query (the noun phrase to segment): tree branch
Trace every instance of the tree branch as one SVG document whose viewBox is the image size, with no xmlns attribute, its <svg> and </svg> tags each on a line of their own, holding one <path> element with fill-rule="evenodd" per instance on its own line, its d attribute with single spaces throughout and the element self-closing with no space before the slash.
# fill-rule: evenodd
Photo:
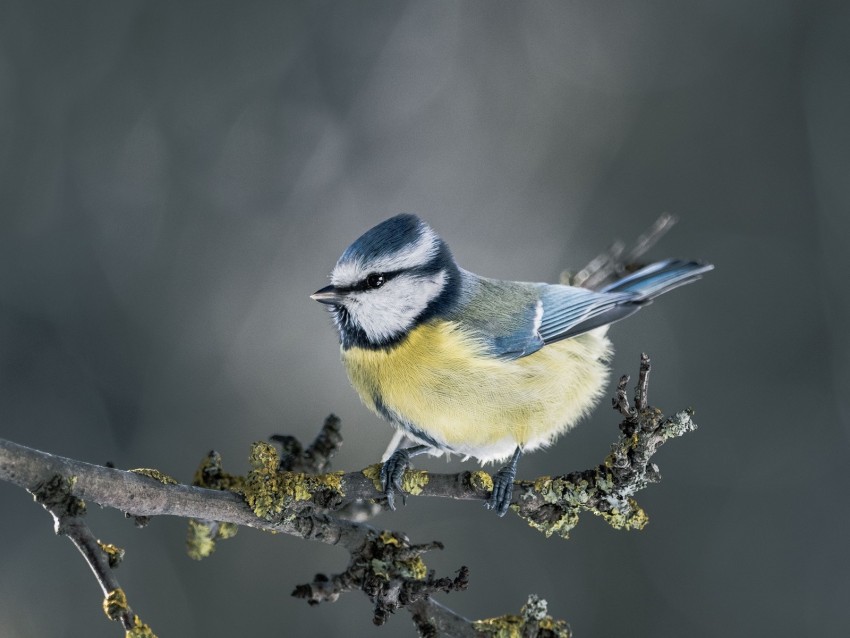
<svg viewBox="0 0 850 638">
<path fill-rule="evenodd" d="M 304 451 L 293 437 L 277 438 L 286 447 L 283 460 L 269 443 L 255 443 L 251 456 L 252 469 L 244 478 L 224 472 L 220 455 L 211 451 L 195 474 L 195 486 L 182 485 L 154 470 L 123 471 L 56 456 L 0 439 L 0 478 L 29 490 L 55 516 L 57 531 L 70 537 L 89 562 L 107 598 L 108 613 L 130 630 L 142 624 L 130 609 L 108 563 L 109 557 L 82 520 L 83 499 L 139 517 L 166 515 L 190 518 L 190 555 L 198 559 L 213 552 L 216 539 L 231 537 L 240 525 L 345 547 L 352 554 L 348 567 L 340 575 L 317 575 L 311 583 L 298 586 L 292 594 L 314 604 L 336 600 L 341 593 L 360 588 L 374 604 L 373 622 L 381 625 L 395 609 L 407 606 L 421 635 L 488 636 L 510 627 L 527 636 L 568 636 L 568 626 L 547 616 L 508 615 L 486 621 L 469 621 L 433 601 L 431 594 L 466 589 L 469 571 L 462 566 L 455 577 L 436 578 L 421 558 L 425 552 L 443 547 L 438 542 L 415 545 L 401 532 L 380 531 L 345 517 L 353 505 L 366 503 L 372 512 L 387 506 L 379 481 L 379 463 L 360 472 L 312 474 L 280 468 L 323 469 L 341 443 L 338 418 L 329 416 L 316 442 Z M 583 510 L 599 515 L 616 528 L 642 528 L 649 520 L 632 495 L 660 478 L 658 467 L 649 460 L 664 442 L 696 428 L 688 410 L 666 419 L 660 410 L 646 405 L 650 360 L 643 354 L 633 405 L 629 405 L 626 390 L 628 377 L 621 378 L 612 406 L 624 417 L 620 425 L 621 435 L 604 461 L 594 468 L 561 476 L 515 482 L 511 508 L 532 526 L 548 535 L 555 533 L 566 538 Z M 481 470 L 447 475 L 408 469 L 402 485 L 412 495 L 485 501 L 492 490 L 492 476 Z"/>
<path fill-rule="evenodd" d="M 425 552 L 444 547 L 438 542 L 414 545 L 402 532 L 376 530 L 363 522 L 388 507 L 379 479 L 380 463 L 358 472 L 326 472 L 342 441 L 339 418 L 330 415 L 313 443 L 305 448 L 292 436 L 278 435 L 271 438 L 282 447 L 282 454 L 266 442 L 255 443 L 251 451 L 251 470 L 245 477 L 224 472 L 221 456 L 212 450 L 197 469 L 192 486 L 183 485 L 153 469 L 124 471 L 60 457 L 0 439 L 0 478 L 29 490 L 54 518 L 56 533 L 66 535 L 83 554 L 105 595 L 104 610 L 110 618 L 120 621 L 130 638 L 156 638 L 132 611 L 113 571 L 124 551 L 97 540 L 84 521 L 85 500 L 122 511 L 142 526 L 153 516 L 167 515 L 189 518 L 188 552 L 196 560 L 212 554 L 217 541 L 233 536 L 240 525 L 345 547 L 351 555 L 346 571 L 335 575 L 317 574 L 311 583 L 298 585 L 292 593 L 312 605 L 334 601 L 343 593 L 360 588 L 374 604 L 373 622 L 380 625 L 398 608 L 407 607 L 420 636 L 556 638 L 571 637 L 569 626 L 546 615 L 546 602 L 532 595 L 519 614 L 474 621 L 466 619 L 431 598 L 431 594 L 466 589 L 469 575 L 466 567 L 459 567 L 456 577 L 437 578 L 421 559 Z M 649 519 L 632 497 L 637 491 L 660 480 L 659 469 L 649 460 L 665 441 L 697 428 L 687 410 L 668 418 L 647 403 L 650 360 L 644 353 L 632 405 L 627 396 L 628 375 L 620 379 L 612 405 L 622 416 L 620 437 L 602 464 L 585 471 L 515 483 L 510 508 L 541 532 L 567 537 L 583 510 L 599 515 L 615 528 L 641 529 Z M 627 251 L 619 240 L 575 275 L 562 274 L 564 283 L 597 289 L 639 267 L 637 261 L 677 220 L 666 213 Z M 482 470 L 440 475 L 411 469 L 404 474 L 403 490 L 412 495 L 487 501 L 493 486 L 492 476 Z"/>
</svg>

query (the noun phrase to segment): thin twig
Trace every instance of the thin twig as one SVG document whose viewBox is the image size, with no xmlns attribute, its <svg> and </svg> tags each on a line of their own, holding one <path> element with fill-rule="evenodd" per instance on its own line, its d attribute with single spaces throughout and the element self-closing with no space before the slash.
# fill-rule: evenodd
<svg viewBox="0 0 850 638">
<path fill-rule="evenodd" d="M 327 469 L 332 458 L 342 445 L 342 437 L 340 431 L 340 419 L 331 413 L 326 419 L 319 433 L 310 446 L 304 449 L 295 437 L 284 435 L 274 435 L 269 439 L 282 445 L 284 454 L 281 458 L 280 469 L 286 471 L 305 472 L 313 474 L 319 474 Z"/>
<path fill-rule="evenodd" d="M 633 416 L 633 410 L 629 404 L 627 393 L 627 385 L 630 379 L 629 375 L 622 375 L 619 380 L 615 397 L 612 400 L 612 405 L 623 417 L 630 418 Z"/>
<path fill-rule="evenodd" d="M 654 222 L 650 228 L 637 239 L 634 246 L 624 258 L 624 262 L 629 263 L 633 263 L 641 257 L 647 252 L 677 223 L 678 219 L 672 214 L 665 212 Z"/>
<path fill-rule="evenodd" d="M 84 502 L 72 494 L 73 479 L 68 479 L 59 475 L 54 475 L 48 480 L 41 483 L 30 490 L 34 497 L 54 518 L 54 527 L 56 534 L 66 536 L 78 549 L 90 567 L 103 593 L 104 599 L 104 610 L 109 618 L 120 622 L 127 631 L 134 627 L 134 614 L 113 571 L 114 560 L 94 535 L 84 520 L 86 509 Z"/>
<path fill-rule="evenodd" d="M 668 213 L 663 213 L 653 224 L 650 228 L 637 239 L 632 248 L 626 251 L 623 243 L 618 240 L 607 250 L 599 255 L 573 276 L 566 274 L 562 277 L 565 283 L 590 289 L 598 289 L 620 278 L 629 272 L 638 269 L 640 265 L 638 260 L 656 244 L 675 224 L 677 220 L 674 216 Z"/>
<path fill-rule="evenodd" d="M 640 411 L 645 409 L 648 404 L 648 385 L 649 375 L 651 368 L 651 363 L 647 353 L 641 353 L 638 383 L 636 387 L 634 403 L 636 410 Z"/>
</svg>

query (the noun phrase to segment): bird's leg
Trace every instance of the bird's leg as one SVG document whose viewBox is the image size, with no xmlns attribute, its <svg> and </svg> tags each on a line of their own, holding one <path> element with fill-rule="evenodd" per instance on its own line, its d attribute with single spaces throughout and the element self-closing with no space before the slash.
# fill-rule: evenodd
<svg viewBox="0 0 850 638">
<path fill-rule="evenodd" d="M 521 447 L 517 447 L 510 462 L 498 471 L 494 478 L 494 485 L 490 499 L 485 504 L 485 508 L 495 510 L 500 517 L 505 515 L 510 505 L 513 489 L 513 485 L 516 475 L 517 465 L 522 453 Z"/>
<path fill-rule="evenodd" d="M 403 449 L 398 449 L 383 463 L 380 474 L 381 484 L 389 505 L 390 509 L 395 510 L 394 496 L 396 490 L 402 495 L 403 503 L 406 503 L 406 497 L 402 487 L 402 479 L 405 472 L 410 465 L 410 458 L 428 452 L 431 448 L 426 445 L 418 445 Z"/>
</svg>

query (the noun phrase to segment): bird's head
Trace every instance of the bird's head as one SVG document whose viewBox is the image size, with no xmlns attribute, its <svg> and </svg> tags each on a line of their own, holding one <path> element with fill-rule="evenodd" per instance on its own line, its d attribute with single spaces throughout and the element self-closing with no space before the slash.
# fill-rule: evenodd
<svg viewBox="0 0 850 638">
<path fill-rule="evenodd" d="M 427 224 L 414 215 L 402 214 L 388 219 L 369 230 L 350 245 L 339 259 L 330 276 L 331 284 L 310 296 L 317 301 L 329 305 L 344 347 L 386 348 L 398 343 L 411 329 L 449 309 L 457 299 L 459 284 L 459 271 L 447 246 Z"/>
</svg>

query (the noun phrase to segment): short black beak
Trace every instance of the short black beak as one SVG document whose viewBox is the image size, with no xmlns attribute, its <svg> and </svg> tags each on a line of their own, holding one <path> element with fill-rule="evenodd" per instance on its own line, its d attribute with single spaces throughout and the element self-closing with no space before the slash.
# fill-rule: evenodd
<svg viewBox="0 0 850 638">
<path fill-rule="evenodd" d="M 346 295 L 346 291 L 336 288 L 332 284 L 319 290 L 311 295 L 311 299 L 324 304 L 331 305 L 339 304 Z"/>
</svg>

